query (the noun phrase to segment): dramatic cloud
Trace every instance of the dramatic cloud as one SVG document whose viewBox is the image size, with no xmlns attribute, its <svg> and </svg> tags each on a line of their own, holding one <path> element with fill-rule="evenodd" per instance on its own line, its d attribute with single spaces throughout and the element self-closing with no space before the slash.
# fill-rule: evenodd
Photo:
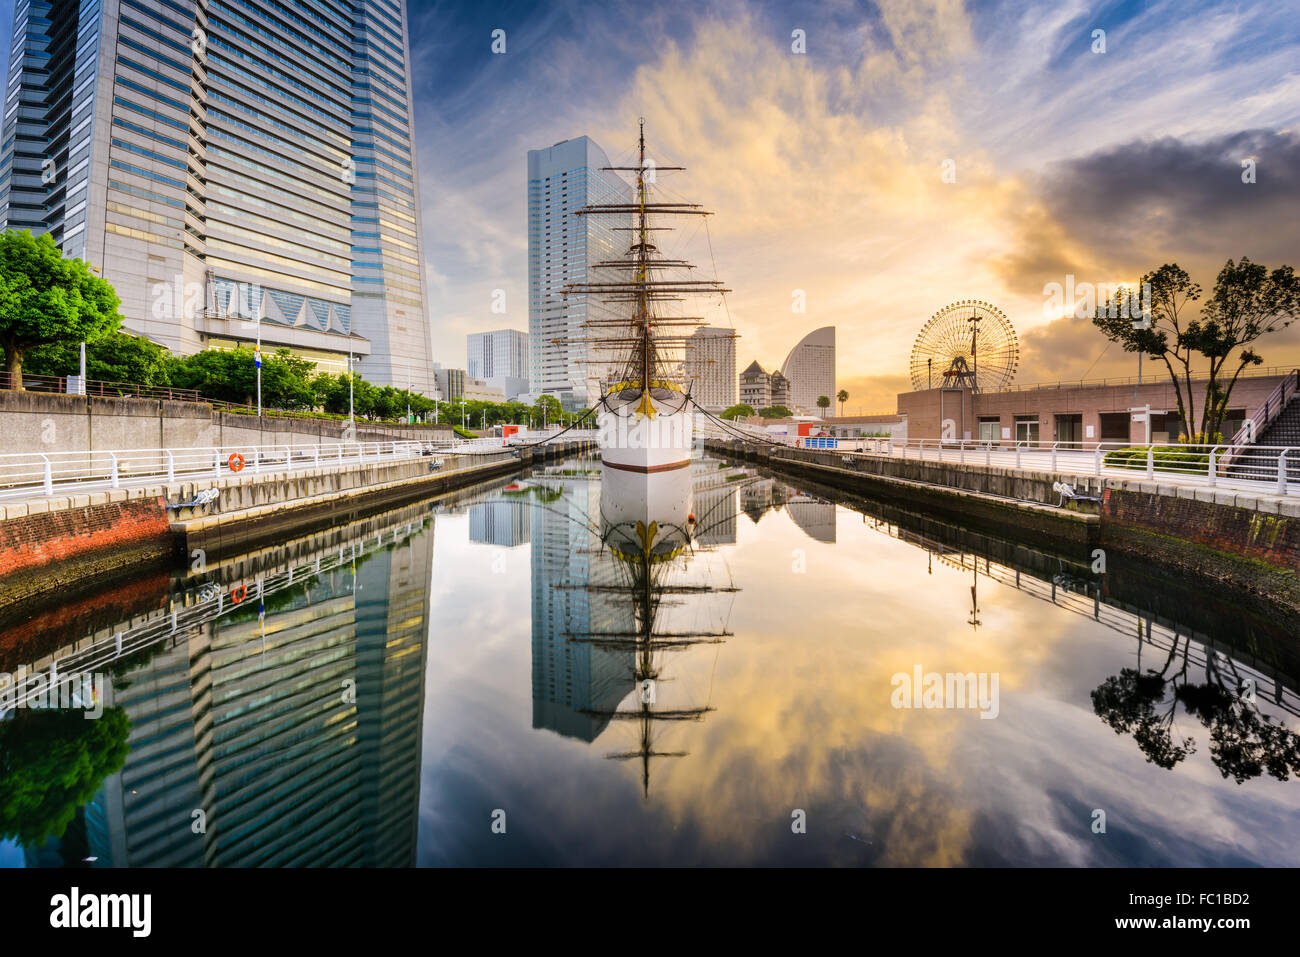
<svg viewBox="0 0 1300 957">
<path fill-rule="evenodd" d="M 1154 4 L 1139 10 L 1084 5 L 914 3 L 777 5 L 734 1 L 705 6 L 551 3 L 543 8 L 413 7 L 422 182 L 436 352 L 446 364 L 463 364 L 465 332 L 527 324 L 525 151 L 588 133 L 615 158 L 630 156 L 637 117 L 645 116 L 653 158 L 689 168 L 663 185 L 716 211 L 707 231 L 686 229 L 673 249 L 729 283 L 728 310 L 710 308 L 710 321 L 737 327 L 739 369 L 755 358 L 772 369 L 807 330 L 836 325 L 840 383 L 851 392 L 849 410 L 893 411 L 895 393 L 908 388 L 907 357 L 923 320 L 950 301 L 975 297 L 999 304 L 1020 331 L 1025 350 L 1020 381 L 1130 373 L 1134 360 L 1107 345 L 1088 325 L 1045 314 L 1043 288 L 1048 282 L 1130 280 L 1167 260 L 1182 263 L 1209 289 L 1223 260 L 1245 256 L 1272 265 L 1296 261 L 1299 94 L 1296 21 L 1266 4 Z M 510 53 L 492 56 L 488 35 L 506 29 Z M 488 310 L 496 288 L 507 291 L 507 315 Z M 1242 159 L 1255 159 L 1256 183 L 1241 183 Z M 792 312 L 794 290 L 806 295 L 807 312 Z M 795 30 L 803 30 L 807 53 L 791 51 Z M 1094 52 L 1096 28 L 1106 30 L 1106 53 Z"/>
</svg>

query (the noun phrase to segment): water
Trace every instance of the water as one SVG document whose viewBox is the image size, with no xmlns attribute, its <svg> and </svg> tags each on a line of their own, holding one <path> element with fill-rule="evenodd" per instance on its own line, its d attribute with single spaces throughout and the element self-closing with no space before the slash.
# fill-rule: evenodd
<svg viewBox="0 0 1300 957">
<path fill-rule="evenodd" d="M 24 710 L 0 728 L 7 782 L 26 782 L 44 801 L 0 801 L 7 863 L 84 866 L 611 864 L 1070 865 L 1291 865 L 1300 860 L 1298 648 L 1288 626 L 1204 585 L 1166 581 L 1113 555 L 1100 575 L 1090 554 L 1049 555 L 868 502 L 829 501 L 826 492 L 709 459 L 650 488 L 586 460 L 389 513 L 187 576 L 149 575 L 0 631 L 5 671 L 79 648 L 80 660 L 110 673 L 100 722 Z M 903 678 L 922 673 L 973 675 L 976 694 L 961 707 L 899 707 Z M 73 754 L 96 780 L 66 780 Z"/>
</svg>

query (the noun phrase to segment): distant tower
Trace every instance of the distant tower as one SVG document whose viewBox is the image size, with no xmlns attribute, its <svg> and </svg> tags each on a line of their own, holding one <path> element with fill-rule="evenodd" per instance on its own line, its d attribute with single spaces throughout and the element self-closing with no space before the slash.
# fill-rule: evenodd
<svg viewBox="0 0 1300 957">
<path fill-rule="evenodd" d="M 701 325 L 685 342 L 684 369 L 695 403 L 710 411 L 721 411 L 736 403 L 737 385 L 735 347 L 735 335 L 733 330 Z"/>
<path fill-rule="evenodd" d="M 591 407 L 601 396 L 600 383 L 587 378 L 596 370 L 586 364 L 591 357 L 586 344 L 560 341 L 580 339 L 594 334 L 581 326 L 588 318 L 614 317 L 607 306 L 583 294 L 561 295 L 566 284 L 597 279 L 590 272 L 591 263 L 623 257 L 628 243 L 627 235 L 614 231 L 619 224 L 613 217 L 577 216 L 576 211 L 592 204 L 631 201 L 631 188 L 615 173 L 602 170 L 612 165 L 603 150 L 590 138 L 582 136 L 528 152 L 529 337 L 530 361 L 529 390 L 556 395 L 567 408 Z"/>
<path fill-rule="evenodd" d="M 817 398 L 824 395 L 834 401 L 836 393 L 836 370 L 835 327 L 829 326 L 817 329 L 805 336 L 790 352 L 780 370 L 790 383 L 790 397 L 795 411 L 801 414 L 818 414 Z"/>
</svg>

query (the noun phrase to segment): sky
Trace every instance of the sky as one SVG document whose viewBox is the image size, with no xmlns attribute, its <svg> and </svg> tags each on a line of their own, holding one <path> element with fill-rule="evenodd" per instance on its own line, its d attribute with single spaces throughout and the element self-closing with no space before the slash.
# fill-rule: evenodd
<svg viewBox="0 0 1300 957">
<path fill-rule="evenodd" d="M 526 151 L 588 134 L 616 161 L 632 158 L 638 117 L 645 117 L 651 159 L 688 169 L 659 177 L 670 197 L 698 202 L 714 212 L 706 229 L 686 229 L 665 252 L 689 258 L 733 291 L 705 311 L 712 323 L 736 328 L 738 371 L 756 359 L 770 372 L 804 334 L 826 324 L 837 329 L 839 386 L 850 392 L 847 412 L 893 412 L 897 392 L 909 390 L 908 357 L 922 324 L 947 304 L 968 298 L 999 306 L 1017 330 L 1022 351 L 1017 383 L 1134 375 L 1137 359 L 1106 343 L 1089 322 L 1048 308 L 1046 284 L 1128 282 L 1167 262 L 1179 263 L 1208 291 L 1228 258 L 1300 266 L 1300 22 L 1293 3 L 1176 1 L 1144 3 L 793 0 L 696 2 L 409 0 L 420 185 L 434 359 L 463 368 L 468 332 L 527 327 Z M 1300 366 L 1299 325 L 1265 338 L 1258 348 L 1268 366 Z M 1242 159 L 1255 162 L 1255 183 L 1242 183 Z M 506 51 L 492 53 L 493 30 L 505 30 Z M 0 0 L 0 22 L 12 23 L 12 0 Z M 505 315 L 493 311 L 495 290 L 505 291 Z M 803 31 L 805 53 L 792 52 L 795 30 Z M 797 289 L 807 310 L 794 312 Z"/>
<path fill-rule="evenodd" d="M 737 369 L 755 359 L 771 371 L 805 333 L 826 324 L 837 327 L 839 385 L 850 393 L 847 411 L 893 412 L 896 392 L 909 390 L 908 358 L 917 333 L 928 318 L 954 300 L 983 299 L 1006 312 L 1022 343 L 1018 383 L 1136 373 L 1136 358 L 1107 343 L 1090 323 L 1048 306 L 1045 284 L 1129 282 L 1166 262 L 1177 262 L 1208 291 L 1227 258 L 1300 266 L 1300 20 L 1289 3 L 965 3 L 936 0 L 672 3 L 568 2 L 491 4 L 409 0 L 421 187 L 435 357 L 449 366 L 464 363 L 466 333 L 527 326 L 526 151 L 586 134 L 617 162 L 635 149 L 637 117 L 645 117 L 650 158 L 688 170 L 659 176 L 672 198 L 686 198 L 714 211 L 706 231 L 685 229 L 673 247 L 733 291 L 705 315 L 737 330 Z M 1300 364 L 1300 328 L 1267 337 L 1259 348 L 1267 365 Z M 505 30 L 506 51 L 492 53 L 492 31 Z M 496 289 L 505 290 L 506 314 L 491 311 Z M 1255 163 L 1255 183 L 1242 182 L 1244 158 Z M 805 53 L 793 52 L 795 30 L 803 31 Z M 793 311 L 799 289 L 807 311 Z"/>
</svg>

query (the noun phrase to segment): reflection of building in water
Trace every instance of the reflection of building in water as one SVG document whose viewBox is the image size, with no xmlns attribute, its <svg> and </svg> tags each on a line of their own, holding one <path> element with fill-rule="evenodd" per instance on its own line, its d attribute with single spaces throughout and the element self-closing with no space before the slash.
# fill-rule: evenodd
<svg viewBox="0 0 1300 957">
<path fill-rule="evenodd" d="M 596 739 L 610 719 L 585 712 L 610 711 L 632 687 L 633 663 L 631 651 L 614 650 L 571 639 L 611 628 L 619 616 L 609 594 L 599 589 L 612 583 L 609 566 L 592 561 L 599 549 L 599 533 L 589 517 L 598 514 L 598 485 L 586 479 L 565 478 L 563 497 L 552 503 L 536 501 L 531 505 L 533 726 L 588 741 Z"/>
<path fill-rule="evenodd" d="M 517 546 L 529 542 L 531 509 L 525 502 L 512 498 L 505 498 L 471 505 L 469 509 L 469 541 L 477 543 L 508 547 Z"/>
<path fill-rule="evenodd" d="M 84 812 L 86 839 L 98 866 L 402 866 L 414 864 L 418 806 L 420 746 L 433 531 L 417 527 L 412 537 L 378 548 L 373 538 L 356 556 L 316 573 L 311 565 L 299 567 L 288 585 L 279 574 L 261 597 L 265 619 L 260 621 L 258 586 L 250 583 L 242 603 L 134 658 L 144 663 L 113 675 L 107 703 L 125 708 L 131 722 L 130 751 L 122 771 L 110 777 Z"/>
<path fill-rule="evenodd" d="M 786 488 L 772 479 L 766 478 L 747 484 L 740 490 L 740 507 L 756 525 L 768 510 L 779 510 L 784 503 L 786 496 Z"/>
<path fill-rule="evenodd" d="M 836 542 L 836 508 L 834 504 L 815 497 L 799 493 L 792 493 L 786 500 L 786 509 L 793 521 L 810 537 L 820 542 L 831 543 Z"/>
<path fill-rule="evenodd" d="M 748 473 L 741 467 L 718 468 L 718 463 L 710 459 L 701 459 L 694 462 L 692 479 L 694 508 L 697 519 L 697 532 L 695 540 L 701 545 L 735 544 L 736 540 L 736 522 L 739 489 L 749 478 Z"/>
</svg>

